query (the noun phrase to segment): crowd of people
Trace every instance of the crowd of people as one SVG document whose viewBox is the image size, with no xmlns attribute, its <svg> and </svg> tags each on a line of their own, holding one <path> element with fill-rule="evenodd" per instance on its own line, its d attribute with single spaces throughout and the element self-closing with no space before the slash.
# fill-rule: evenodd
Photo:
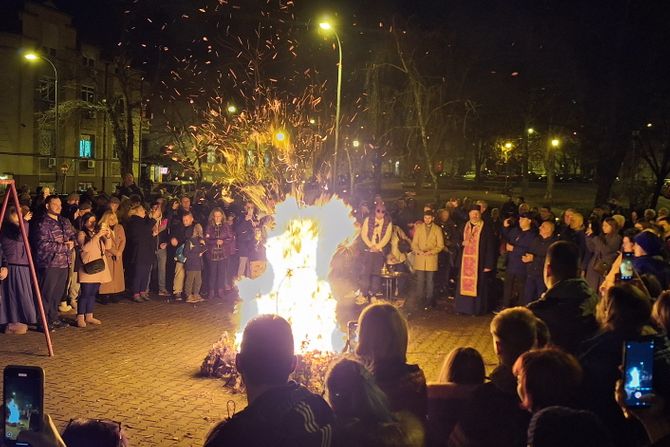
<svg viewBox="0 0 670 447">
<path fill-rule="evenodd" d="M 335 360 L 325 377 L 325 398 L 288 379 L 297 363 L 290 323 L 276 315 L 259 315 L 246 325 L 235 364 L 243 379 L 249 406 L 216 425 L 207 436 L 205 447 L 234 445 L 369 446 L 670 446 L 670 306 L 669 221 L 667 209 L 625 212 L 613 204 L 594 208 L 588 217 L 574 209 L 566 209 L 558 220 L 549 207 L 532 208 L 524 201 L 510 199 L 499 208 L 490 208 L 485 201 L 451 199 L 442 206 L 427 204 L 420 209 L 413 197 L 403 197 L 387 205 L 378 195 L 370 202 L 360 202 L 354 212 L 361 234 L 352 248 L 359 295 L 371 301 L 380 294 L 382 271 L 400 272 L 402 294 L 407 295 L 406 312 L 390 302 L 369 304 L 360 314 L 352 352 Z M 8 332 L 21 333 L 37 321 L 26 255 L 18 227 L 20 217 L 28 227 L 41 290 L 50 326 L 62 325 L 59 314 L 75 307 L 77 328 L 101 323 L 94 315 L 95 301 L 112 302 L 124 296 L 138 303 L 148 300 L 150 288 L 169 300 L 233 299 L 235 280 L 253 271 L 253 263 L 262 261 L 266 220 L 251 201 L 224 201 L 205 197 L 157 198 L 147 203 L 131 177 L 126 177 L 117 197 L 70 195 L 62 205 L 60 197 L 42 192 L 26 210 L 9 209 L 0 234 L 2 294 L 0 320 Z M 452 300 L 455 312 L 468 315 L 495 314 L 489 326 L 498 364 L 487 374 L 482 354 L 472 347 L 457 347 L 446 356 L 438 381 L 428 384 L 420 365 L 407 363 L 408 313 L 433 308 L 440 299 Z M 653 341 L 653 388 L 641 397 L 650 408 L 627 407 L 621 367 L 624 342 Z M 119 428 L 115 433 L 117 443 L 123 437 Z"/>
</svg>

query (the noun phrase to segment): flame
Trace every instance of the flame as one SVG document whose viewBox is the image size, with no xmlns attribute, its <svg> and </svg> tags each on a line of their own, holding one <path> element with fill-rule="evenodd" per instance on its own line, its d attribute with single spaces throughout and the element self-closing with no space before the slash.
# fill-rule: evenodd
<svg viewBox="0 0 670 447">
<path fill-rule="evenodd" d="M 287 319 L 292 326 L 296 352 L 302 353 L 312 351 L 332 352 L 341 350 L 344 345 L 344 335 L 338 327 L 336 316 L 336 301 L 333 297 L 327 278 L 331 260 L 337 249 L 353 240 L 356 231 L 350 207 L 337 197 L 311 206 L 300 206 L 294 197 L 289 197 L 275 207 L 275 225 L 268 235 L 266 245 L 267 268 L 262 275 L 254 279 L 245 278 L 238 283 L 239 293 L 242 300 L 240 311 L 240 330 L 235 338 L 238 348 L 241 341 L 242 330 L 250 319 L 259 314 L 277 314 Z"/>
</svg>

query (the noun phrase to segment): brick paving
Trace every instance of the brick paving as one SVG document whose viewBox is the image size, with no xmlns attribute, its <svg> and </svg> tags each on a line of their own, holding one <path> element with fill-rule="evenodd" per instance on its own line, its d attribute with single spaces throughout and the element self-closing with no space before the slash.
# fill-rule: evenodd
<svg viewBox="0 0 670 447">
<path fill-rule="evenodd" d="M 56 356 L 47 358 L 43 334 L 34 332 L 21 336 L 0 335 L 0 368 L 10 364 L 38 365 L 44 368 L 46 377 L 45 408 L 61 430 L 72 417 L 106 418 L 121 421 L 127 431 L 132 446 L 201 446 L 205 435 L 214 423 L 227 416 L 228 408 L 235 407 L 238 411 L 247 404 L 243 395 L 230 393 L 218 380 L 198 377 L 199 367 L 208 350 L 224 331 L 233 331 L 236 323 L 232 303 L 207 302 L 196 305 L 155 301 L 138 304 L 126 302 L 96 307 L 96 316 L 103 320 L 103 325 L 98 327 L 60 329 L 52 333 Z M 442 309 L 412 317 L 410 321 L 409 361 L 420 364 L 429 380 L 435 380 L 445 354 L 456 346 L 472 346 L 482 352 L 489 368 L 495 361 L 488 329 L 490 317 L 473 317 L 455 316 Z"/>
</svg>

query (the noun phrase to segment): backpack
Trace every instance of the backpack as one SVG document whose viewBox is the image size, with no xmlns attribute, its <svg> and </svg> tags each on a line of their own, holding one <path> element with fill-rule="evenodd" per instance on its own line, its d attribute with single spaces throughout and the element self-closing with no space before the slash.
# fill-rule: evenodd
<svg viewBox="0 0 670 447">
<path fill-rule="evenodd" d="M 174 258 L 175 261 L 181 263 L 185 263 L 187 259 L 184 253 L 185 249 L 185 244 L 182 243 L 182 244 L 177 247 Z"/>
</svg>

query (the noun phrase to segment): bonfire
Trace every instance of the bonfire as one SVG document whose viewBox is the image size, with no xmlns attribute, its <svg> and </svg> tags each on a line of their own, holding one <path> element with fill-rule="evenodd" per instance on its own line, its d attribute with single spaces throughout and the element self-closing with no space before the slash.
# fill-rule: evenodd
<svg viewBox="0 0 670 447">
<path fill-rule="evenodd" d="M 239 294 L 242 301 L 238 307 L 240 326 L 234 338 L 226 334 L 215 344 L 203 363 L 202 374 L 224 378 L 226 385 L 237 391 L 241 387 L 239 375 L 234 366 L 234 360 L 244 327 L 249 320 L 260 314 L 277 314 L 288 320 L 292 327 L 295 341 L 295 350 L 299 355 L 299 363 L 293 378 L 317 391 L 321 389 L 325 370 L 331 359 L 342 350 L 346 342 L 346 336 L 339 327 L 336 317 L 336 302 L 327 279 L 333 256 L 341 246 L 349 244 L 355 236 L 355 227 L 350 208 L 340 198 L 334 197 L 311 206 L 300 206 L 295 198 L 290 197 L 275 207 L 274 226 L 269 232 L 266 244 L 267 268 L 258 278 L 246 278 L 238 283 Z"/>
</svg>

